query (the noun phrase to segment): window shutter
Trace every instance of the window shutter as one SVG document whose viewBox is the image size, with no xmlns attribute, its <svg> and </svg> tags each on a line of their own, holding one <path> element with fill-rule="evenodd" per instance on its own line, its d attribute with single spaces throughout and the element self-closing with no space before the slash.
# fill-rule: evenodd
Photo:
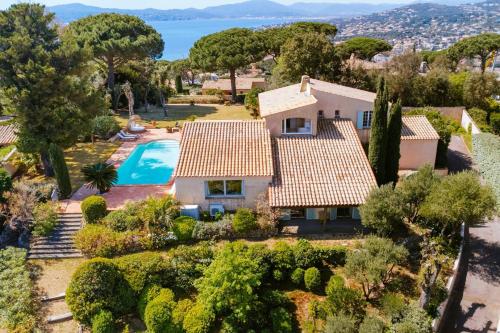
<svg viewBox="0 0 500 333">
<path fill-rule="evenodd" d="M 355 206 L 352 210 L 352 218 L 356 220 L 360 220 L 361 219 L 359 211 L 360 210 L 356 207 Z"/>
<path fill-rule="evenodd" d="M 337 218 L 337 208 L 331 208 L 330 211 L 330 219 L 332 220 L 336 220 Z"/>
<path fill-rule="evenodd" d="M 357 114 L 357 129 L 363 129 L 363 111 L 358 111 Z"/>
</svg>

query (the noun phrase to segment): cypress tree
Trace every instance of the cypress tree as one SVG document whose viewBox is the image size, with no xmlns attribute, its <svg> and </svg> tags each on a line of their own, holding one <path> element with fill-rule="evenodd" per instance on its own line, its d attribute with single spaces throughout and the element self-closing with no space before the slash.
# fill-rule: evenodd
<svg viewBox="0 0 500 333">
<path fill-rule="evenodd" d="M 382 76 L 379 80 L 377 88 L 377 95 L 374 104 L 374 108 L 371 127 L 368 158 L 378 183 L 380 185 L 384 184 L 386 179 L 385 170 L 386 170 L 387 128 L 388 102 L 388 92 L 385 80 Z"/>
<path fill-rule="evenodd" d="M 402 108 L 399 100 L 391 106 L 391 110 L 389 116 L 387 134 L 387 144 L 386 167 L 386 182 L 393 182 L 395 185 L 399 177 L 398 176 L 400 153 L 401 130 L 402 128 Z"/>
<path fill-rule="evenodd" d="M 179 95 L 180 94 L 183 92 L 182 79 L 180 75 L 177 75 L 175 78 L 175 83 L 176 91 Z"/>
<path fill-rule="evenodd" d="M 52 164 L 59 189 L 59 194 L 61 198 L 68 198 L 71 194 L 71 184 L 68 169 L 64 157 L 64 153 L 62 149 L 57 145 L 52 143 L 49 147 L 49 156 Z"/>
</svg>

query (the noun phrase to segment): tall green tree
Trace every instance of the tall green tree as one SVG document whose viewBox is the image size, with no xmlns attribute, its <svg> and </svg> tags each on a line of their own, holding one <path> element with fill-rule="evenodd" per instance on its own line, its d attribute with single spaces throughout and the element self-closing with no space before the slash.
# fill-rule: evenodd
<svg viewBox="0 0 500 333">
<path fill-rule="evenodd" d="M 279 59 L 273 75 L 279 73 L 285 81 L 295 82 L 299 80 L 303 74 L 316 79 L 333 80 L 340 69 L 340 62 L 336 54 L 334 46 L 332 42 L 327 35 L 313 32 L 305 32 L 296 34 L 291 38 L 287 40 L 281 49 L 281 55 Z"/>
<path fill-rule="evenodd" d="M 373 38 L 367 37 L 354 37 L 338 45 L 337 48 L 339 54 L 343 59 L 347 59 L 353 54 L 358 58 L 362 59 L 369 60 L 378 53 L 392 50 L 392 46 L 386 41 L 382 39 Z"/>
<path fill-rule="evenodd" d="M 112 13 L 104 13 L 83 18 L 70 23 L 67 33 L 71 34 L 77 41 L 80 46 L 87 46 L 91 48 L 94 59 L 104 72 L 107 72 L 107 84 L 110 91 L 114 92 L 115 80 L 115 72 L 118 67 L 131 60 L 141 60 L 146 57 L 155 58 L 160 57 L 164 47 L 164 43 L 159 33 L 152 27 L 136 16 L 127 15 Z"/>
<path fill-rule="evenodd" d="M 183 92 L 182 78 L 181 75 L 177 75 L 175 78 L 175 83 L 176 91 L 179 95 L 180 94 Z"/>
<path fill-rule="evenodd" d="M 388 122 L 387 135 L 386 175 L 386 182 L 391 182 L 395 185 L 397 183 L 398 177 L 400 153 L 400 147 L 402 124 L 402 109 L 400 101 L 395 102 L 397 103 L 392 104 Z"/>
<path fill-rule="evenodd" d="M 470 58 L 479 57 L 481 62 L 481 71 L 484 73 L 487 61 L 491 53 L 500 49 L 500 34 L 494 33 L 485 33 L 471 37 L 465 38 L 456 43 L 448 50 L 448 54 L 451 59 L 458 61 L 463 58 Z"/>
<path fill-rule="evenodd" d="M 386 182 L 386 167 L 387 145 L 387 131 L 388 97 L 388 89 L 385 80 L 382 76 L 379 80 L 377 90 L 377 95 L 374 103 L 373 118 L 372 118 L 368 157 L 370 164 L 374 172 L 378 184 L 381 185 Z"/>
<path fill-rule="evenodd" d="M 88 131 L 91 120 L 103 105 L 102 95 L 96 92 L 90 82 L 90 72 L 87 66 L 88 58 L 87 50 L 78 46 L 74 39 L 69 36 L 58 36 L 58 27 L 55 23 L 53 14 L 47 13 L 43 5 L 22 3 L 13 5 L 9 9 L 0 12 L 0 87 L 4 106 L 17 115 L 16 120 L 19 125 L 17 146 L 20 151 L 27 153 L 40 153 L 46 175 L 51 176 L 53 172 L 48 155 L 48 146 L 53 143 L 64 148 L 73 145 L 80 135 Z"/>
<path fill-rule="evenodd" d="M 72 189 L 68 169 L 64 157 L 64 153 L 62 149 L 58 146 L 54 144 L 50 144 L 48 152 L 49 152 L 50 160 L 52 164 L 59 189 L 59 193 L 60 197 L 64 199 L 68 198 L 71 194 Z"/>
<path fill-rule="evenodd" d="M 190 50 L 190 59 L 194 66 L 202 70 L 209 71 L 229 71 L 231 83 L 232 97 L 232 101 L 236 103 L 236 70 L 261 59 L 263 55 L 263 45 L 256 33 L 249 29 L 237 28 L 233 28 L 205 36 L 198 40 Z"/>
</svg>

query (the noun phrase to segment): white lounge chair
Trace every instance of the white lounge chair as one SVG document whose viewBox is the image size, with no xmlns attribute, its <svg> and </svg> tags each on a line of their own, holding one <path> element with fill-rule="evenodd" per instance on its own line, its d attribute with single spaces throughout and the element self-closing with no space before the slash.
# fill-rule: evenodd
<svg viewBox="0 0 500 333">
<path fill-rule="evenodd" d="M 120 140 L 125 141 L 130 141 L 137 140 L 137 137 L 124 136 L 124 135 L 119 132 L 117 135 Z"/>
<path fill-rule="evenodd" d="M 133 138 L 137 138 L 140 136 L 137 134 L 133 134 L 127 133 L 123 130 L 119 130 L 121 131 L 119 132 L 122 136 L 127 137 Z"/>
</svg>

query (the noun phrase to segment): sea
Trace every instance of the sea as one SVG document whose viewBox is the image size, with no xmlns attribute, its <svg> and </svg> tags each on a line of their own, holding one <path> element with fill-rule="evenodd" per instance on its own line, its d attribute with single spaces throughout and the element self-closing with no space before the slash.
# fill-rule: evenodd
<svg viewBox="0 0 500 333">
<path fill-rule="evenodd" d="M 290 23 L 298 19 L 285 18 L 241 18 L 237 19 L 200 19 L 188 20 L 166 21 L 147 21 L 147 23 L 153 27 L 161 34 L 165 44 L 164 52 L 161 59 L 172 60 L 182 59 L 188 57 L 190 49 L 198 39 L 206 35 L 227 29 L 236 27 L 245 28 L 256 28 L 274 26 Z"/>
</svg>

